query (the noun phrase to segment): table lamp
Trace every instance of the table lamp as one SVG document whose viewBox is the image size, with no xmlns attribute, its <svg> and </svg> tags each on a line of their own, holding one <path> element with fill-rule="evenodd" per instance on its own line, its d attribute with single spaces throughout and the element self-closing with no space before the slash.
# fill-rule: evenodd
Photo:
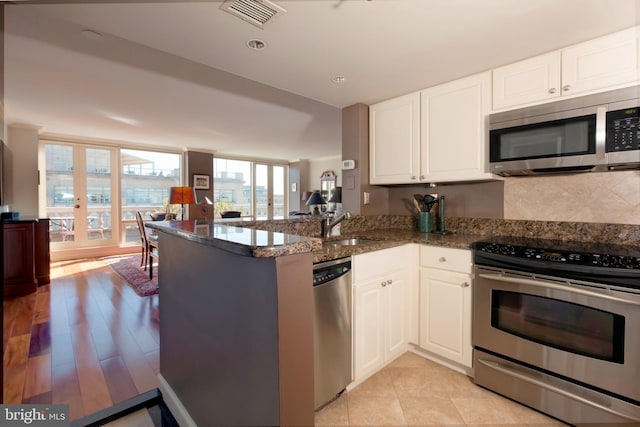
<svg viewBox="0 0 640 427">
<path fill-rule="evenodd" d="M 313 212 L 314 215 L 319 215 L 320 213 L 319 205 L 323 205 L 327 203 L 322 196 L 318 191 L 315 191 L 309 198 L 306 202 L 306 205 L 309 206 L 315 205 Z"/>
<path fill-rule="evenodd" d="M 341 208 L 342 200 L 342 188 L 343 187 L 339 186 L 334 189 L 332 196 L 328 202 L 331 203 L 335 204 L 334 208 L 336 215 L 340 214 Z"/>
<path fill-rule="evenodd" d="M 331 198 L 330 197 L 329 203 L 342 203 L 342 187 L 339 186 L 335 188 Z"/>
<path fill-rule="evenodd" d="M 195 204 L 196 202 L 194 189 L 192 187 L 184 186 L 180 186 L 176 187 L 171 187 L 170 189 L 169 204 L 181 204 L 181 220 L 184 220 L 184 204 Z"/>
</svg>

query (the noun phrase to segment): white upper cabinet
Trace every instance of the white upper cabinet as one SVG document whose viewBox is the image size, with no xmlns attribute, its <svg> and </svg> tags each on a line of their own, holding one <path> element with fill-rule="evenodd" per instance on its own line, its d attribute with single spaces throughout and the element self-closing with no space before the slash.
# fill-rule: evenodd
<svg viewBox="0 0 640 427">
<path fill-rule="evenodd" d="M 370 118 L 370 184 L 396 184 L 417 182 L 419 177 L 420 123 L 420 93 L 414 93 L 371 105 L 369 110 Z"/>
<path fill-rule="evenodd" d="M 594 90 L 640 80 L 640 71 L 638 63 L 638 27 L 636 27 L 573 46 L 562 50 L 562 93 L 566 95 Z"/>
<path fill-rule="evenodd" d="M 430 88 L 426 90 L 375 104 L 370 107 L 370 183 L 375 184 L 400 184 L 440 182 L 452 182 L 490 179 L 494 176 L 486 172 L 486 139 L 485 120 L 490 108 L 490 73 L 486 72 Z"/>
<path fill-rule="evenodd" d="M 498 109 L 558 97 L 561 93 L 561 55 L 558 51 L 525 60 L 493 70 L 493 109 Z"/>
<path fill-rule="evenodd" d="M 639 81 L 640 75 L 638 36 L 638 26 L 560 50 L 504 66 L 493 70 L 493 109 L 497 110 L 520 105 L 541 102 L 555 97 L 576 95 L 606 89 Z"/>
<path fill-rule="evenodd" d="M 457 80 L 421 91 L 421 182 L 449 182 L 491 179 L 493 175 L 484 171 L 487 164 L 485 119 L 491 108 L 491 74 L 488 72 Z"/>
<path fill-rule="evenodd" d="M 547 101 L 554 98 L 567 97 L 619 87 L 640 82 L 640 26 L 498 68 L 491 71 L 468 77 L 375 104 L 370 106 L 370 184 L 403 184 L 474 181 L 501 179 L 485 170 L 488 165 L 486 118 L 491 111 Z"/>
</svg>

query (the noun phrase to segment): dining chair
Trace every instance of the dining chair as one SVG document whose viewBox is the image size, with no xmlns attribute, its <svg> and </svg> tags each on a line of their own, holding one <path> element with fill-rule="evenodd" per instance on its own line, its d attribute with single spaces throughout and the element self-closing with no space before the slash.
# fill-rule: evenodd
<svg viewBox="0 0 640 427">
<path fill-rule="evenodd" d="M 158 234 L 151 232 L 146 235 L 147 237 L 147 248 L 149 271 L 149 280 L 153 279 L 153 259 L 159 260 L 159 245 Z"/>
<path fill-rule="evenodd" d="M 141 262 L 140 266 L 146 271 L 148 260 L 149 246 L 146 231 L 144 226 L 144 222 L 142 218 L 142 215 L 140 211 L 136 211 L 136 219 L 140 235 L 141 245 Z"/>
</svg>

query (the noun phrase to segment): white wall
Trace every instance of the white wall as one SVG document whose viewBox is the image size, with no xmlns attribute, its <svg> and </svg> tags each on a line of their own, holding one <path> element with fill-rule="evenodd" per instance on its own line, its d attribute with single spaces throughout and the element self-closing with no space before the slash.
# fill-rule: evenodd
<svg viewBox="0 0 640 427">
<path fill-rule="evenodd" d="M 320 178 L 323 172 L 328 170 L 334 172 L 337 176 L 337 186 L 342 186 L 342 176 L 341 178 L 342 170 L 342 161 L 341 156 L 335 156 L 337 157 L 326 158 L 315 160 L 309 160 L 309 167 L 308 184 L 310 188 L 302 189 L 302 191 L 311 191 L 320 190 Z"/>
<path fill-rule="evenodd" d="M 10 125 L 7 129 L 7 145 L 5 155 L 4 188 L 5 204 L 9 205 L 10 210 L 19 212 L 21 218 L 38 217 L 38 153 L 39 135 L 37 127 L 27 126 L 18 126 Z"/>
</svg>

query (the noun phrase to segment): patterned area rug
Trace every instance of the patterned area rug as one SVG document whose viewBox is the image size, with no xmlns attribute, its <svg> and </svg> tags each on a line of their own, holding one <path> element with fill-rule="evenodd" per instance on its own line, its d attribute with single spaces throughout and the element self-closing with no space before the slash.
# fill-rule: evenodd
<svg viewBox="0 0 640 427">
<path fill-rule="evenodd" d="M 140 265 L 140 254 L 135 255 L 104 258 L 104 261 L 130 285 L 139 296 L 149 296 L 159 293 L 157 278 L 157 264 L 154 264 L 154 276 L 152 280 L 149 280 L 149 270 L 144 271 Z"/>
</svg>

